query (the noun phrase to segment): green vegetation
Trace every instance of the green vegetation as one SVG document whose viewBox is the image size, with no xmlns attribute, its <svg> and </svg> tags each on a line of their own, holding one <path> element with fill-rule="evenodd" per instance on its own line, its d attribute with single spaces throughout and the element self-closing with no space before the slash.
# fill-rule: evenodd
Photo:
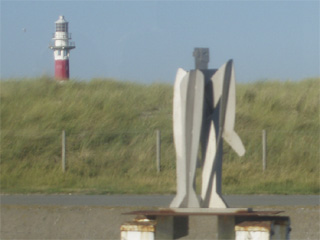
<svg viewBox="0 0 320 240">
<path fill-rule="evenodd" d="M 35 79 L 1 80 L 1 163 L 0 176 L 2 193 L 27 193 L 32 192 L 55 193 L 64 192 L 87 193 L 174 193 L 176 188 L 175 171 L 175 154 L 172 135 L 172 105 L 173 89 L 172 85 L 160 84 L 143 85 L 109 79 L 94 79 L 89 82 L 71 81 L 61 84 L 48 77 Z M 236 128 L 246 148 L 246 155 L 240 159 L 226 143 L 224 147 L 223 180 L 223 194 L 267 193 L 272 194 L 319 194 L 320 184 L 319 174 L 320 168 L 319 157 L 320 131 L 319 120 L 319 79 L 306 79 L 298 82 L 290 82 L 268 81 L 237 85 L 237 105 Z M 268 155 L 267 170 L 262 173 L 261 152 L 261 130 L 266 128 L 268 136 Z M 61 169 L 61 131 L 66 130 L 67 140 L 67 170 L 64 174 Z M 155 161 L 156 157 L 156 129 L 161 129 L 161 173 L 157 173 Z"/>
</svg>

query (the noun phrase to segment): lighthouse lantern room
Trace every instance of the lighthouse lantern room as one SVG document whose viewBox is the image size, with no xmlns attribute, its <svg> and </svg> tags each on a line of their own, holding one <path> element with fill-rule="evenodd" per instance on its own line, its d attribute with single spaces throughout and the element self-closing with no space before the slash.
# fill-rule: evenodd
<svg viewBox="0 0 320 240">
<path fill-rule="evenodd" d="M 65 80 L 69 79 L 69 60 L 70 50 L 74 49 L 75 47 L 75 43 L 68 40 L 72 39 L 71 38 L 71 34 L 68 31 L 68 23 L 64 18 L 64 16 L 59 16 L 59 19 L 55 22 L 56 26 L 56 30 L 53 36 L 53 44 L 49 47 L 54 51 L 55 69 L 55 78 L 58 80 Z"/>
</svg>

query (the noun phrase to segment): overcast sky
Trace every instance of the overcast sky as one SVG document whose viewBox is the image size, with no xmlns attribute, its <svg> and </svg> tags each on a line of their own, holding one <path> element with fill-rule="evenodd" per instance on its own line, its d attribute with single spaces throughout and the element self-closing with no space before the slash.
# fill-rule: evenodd
<svg viewBox="0 0 320 240">
<path fill-rule="evenodd" d="M 187 70 L 194 68 L 193 48 L 198 47 L 210 47 L 210 59 L 209 68 L 217 68 L 230 59 L 234 59 L 236 78 L 237 82 L 250 82 L 269 79 L 290 80 L 300 80 L 304 78 L 319 76 L 319 60 L 320 10 L 319 1 L 151 1 L 27 1 L 1 0 L 1 78 L 24 77 L 35 77 L 45 74 L 54 76 L 54 65 L 53 52 L 48 47 L 55 29 L 55 21 L 63 14 L 69 23 L 69 31 L 77 47 L 70 53 L 70 77 L 81 80 L 88 80 L 98 77 L 149 83 L 156 82 L 173 83 L 177 69 L 181 67 Z"/>
</svg>

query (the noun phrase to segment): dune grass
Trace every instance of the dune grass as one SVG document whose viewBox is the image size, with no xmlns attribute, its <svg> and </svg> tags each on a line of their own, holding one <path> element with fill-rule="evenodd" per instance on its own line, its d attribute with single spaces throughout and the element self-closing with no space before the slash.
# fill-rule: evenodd
<svg viewBox="0 0 320 240">
<path fill-rule="evenodd" d="M 173 86 L 168 84 L 157 84 L 145 85 L 108 79 L 93 79 L 87 82 L 71 81 L 60 84 L 47 76 L 35 79 L 1 80 L 1 161 L 0 176 L 2 193 L 59 193 L 63 192 L 84 193 L 174 193 L 176 188 L 175 171 L 175 155 L 172 133 L 172 108 Z M 307 79 L 297 82 L 268 81 L 237 85 L 237 105 L 236 128 L 246 148 L 246 155 L 240 158 L 224 143 L 223 180 L 223 194 L 319 194 L 320 183 L 319 150 L 320 141 L 319 100 L 320 79 Z M 266 128 L 268 139 L 267 170 L 262 173 L 261 152 L 261 130 Z M 67 140 L 67 169 L 64 174 L 61 170 L 61 131 L 66 130 Z M 156 154 L 155 129 L 161 129 L 161 173 L 156 172 Z"/>
</svg>

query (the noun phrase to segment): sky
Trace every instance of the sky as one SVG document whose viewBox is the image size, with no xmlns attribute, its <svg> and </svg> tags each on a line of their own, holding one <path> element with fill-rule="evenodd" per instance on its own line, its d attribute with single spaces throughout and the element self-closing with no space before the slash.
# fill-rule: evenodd
<svg viewBox="0 0 320 240">
<path fill-rule="evenodd" d="M 210 57 L 209 68 L 218 68 L 230 59 L 234 59 L 236 82 L 247 83 L 264 80 L 298 81 L 310 77 L 320 77 L 319 61 L 320 57 L 319 47 L 320 29 L 320 1 L 301 0 L 283 1 L 278 0 L 268 1 L 198 1 L 128 1 L 78 1 L 74 0 L 64 1 L 60 0 L 52 1 L 31 1 L 1 0 L 1 56 L 0 69 L 1 79 L 38 77 L 42 75 L 54 76 L 54 66 L 53 51 L 48 48 L 55 30 L 55 22 L 62 14 L 69 23 L 69 30 L 76 47 L 70 54 L 70 77 L 77 80 L 90 80 L 94 78 L 113 78 L 125 81 L 132 81 L 146 84 L 153 83 L 173 83 L 178 68 L 189 70 L 194 69 L 193 49 L 197 47 L 210 48 Z"/>
</svg>

